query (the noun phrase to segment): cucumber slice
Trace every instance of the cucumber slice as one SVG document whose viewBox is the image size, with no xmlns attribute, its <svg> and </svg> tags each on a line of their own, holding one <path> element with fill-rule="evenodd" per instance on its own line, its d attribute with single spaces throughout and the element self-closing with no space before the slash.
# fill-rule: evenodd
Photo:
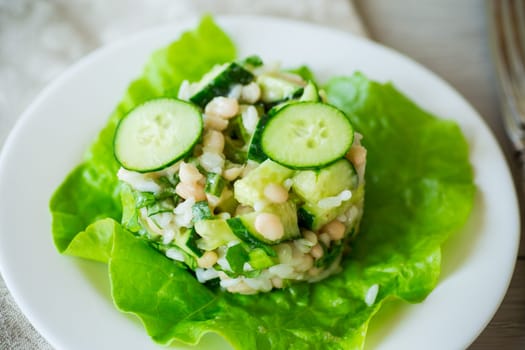
<svg viewBox="0 0 525 350">
<path fill-rule="evenodd" d="M 250 83 L 254 78 L 253 74 L 238 64 L 234 62 L 213 70 L 209 74 L 205 75 L 198 84 L 198 90 L 190 99 L 190 101 L 203 108 L 216 96 L 226 96 L 234 84 L 242 84 L 244 85 Z"/>
<path fill-rule="evenodd" d="M 320 100 L 318 89 L 316 85 L 312 81 L 308 81 L 307 85 L 304 88 L 303 93 L 299 99 L 299 101 L 306 101 L 319 102 Z"/>
<path fill-rule="evenodd" d="M 262 134 L 266 125 L 270 118 L 274 116 L 282 106 L 280 105 L 272 108 L 265 114 L 260 118 L 251 139 L 248 151 L 247 158 L 256 162 L 261 163 L 269 158 L 262 150 L 261 142 Z"/>
<path fill-rule="evenodd" d="M 262 133 L 261 140 L 261 145 L 263 152 L 276 162 L 293 169 L 314 169 L 323 167 L 343 157 L 348 151 L 352 145 L 354 134 L 352 125 L 344 113 L 331 105 L 317 102 L 299 102 L 284 106 L 268 121 Z"/>
<path fill-rule="evenodd" d="M 184 101 L 168 98 L 161 98 L 146 102 L 134 109 L 121 120 L 117 127 L 114 138 L 114 155 L 121 166 L 129 170 L 140 172 L 148 172 L 160 170 L 169 166 L 189 154 L 201 136 L 203 128 L 202 116 L 198 108 L 192 104 Z"/>
<path fill-rule="evenodd" d="M 247 157 L 249 159 L 260 163 L 268 159 L 267 155 L 262 151 L 261 142 L 260 144 L 262 133 L 266 125 L 269 118 L 269 115 L 263 115 L 259 120 L 253 135 L 252 136 L 248 150 Z"/>
<path fill-rule="evenodd" d="M 284 106 L 268 121 L 261 135 L 261 146 L 264 153 L 273 160 L 285 166 L 296 169 L 314 169 L 323 167 L 343 157 L 352 145 L 353 137 L 353 128 L 350 122 L 343 112 L 330 105 L 317 102 L 299 102 Z"/>
</svg>

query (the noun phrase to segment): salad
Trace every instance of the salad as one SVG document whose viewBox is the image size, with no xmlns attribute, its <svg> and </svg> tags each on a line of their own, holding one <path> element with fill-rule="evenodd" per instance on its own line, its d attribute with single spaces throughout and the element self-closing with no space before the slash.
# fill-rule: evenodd
<svg viewBox="0 0 525 350">
<path fill-rule="evenodd" d="M 362 349 L 369 322 L 386 301 L 396 298 L 420 303 L 437 284 L 440 270 L 440 245 L 463 225 L 470 214 L 475 190 L 466 142 L 457 124 L 440 119 L 419 108 L 392 85 L 371 81 L 360 73 L 319 81 L 307 66 L 281 69 L 255 56 L 237 59 L 234 42 L 207 16 L 198 27 L 152 55 L 142 75 L 133 82 L 82 162 L 70 173 L 52 197 L 53 237 L 58 252 L 107 263 L 113 301 L 119 310 L 137 315 L 153 340 L 164 345 L 176 341 L 195 345 L 208 331 L 220 334 L 235 348 Z"/>
<path fill-rule="evenodd" d="M 183 263 L 194 272 L 199 283 L 219 283 L 222 288 L 230 292 L 249 294 L 284 287 L 293 281 L 318 281 L 337 271 L 346 242 L 356 235 L 363 208 L 366 153 L 348 118 L 342 111 L 322 101 L 323 91 L 319 91 L 314 82 L 304 80 L 300 75 L 280 70 L 276 64 L 264 64 L 259 57 L 250 57 L 241 63 L 230 62 L 216 66 L 199 81 L 192 84 L 185 80 L 179 89 L 177 98 L 164 97 L 150 100 L 133 109 L 118 124 L 114 138 L 114 153 L 121 167 L 116 175 L 123 183 L 122 200 L 125 204 L 122 224 L 125 228 L 150 242 L 156 248 L 170 258 Z"/>
</svg>

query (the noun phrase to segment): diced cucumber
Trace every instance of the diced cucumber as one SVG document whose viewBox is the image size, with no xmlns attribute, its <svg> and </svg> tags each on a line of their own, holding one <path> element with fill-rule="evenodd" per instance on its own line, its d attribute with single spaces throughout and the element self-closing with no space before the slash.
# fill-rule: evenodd
<svg viewBox="0 0 525 350">
<path fill-rule="evenodd" d="M 190 99 L 190 101 L 203 108 L 215 97 L 220 96 L 227 96 L 231 88 L 236 84 L 247 84 L 253 81 L 254 77 L 252 73 L 236 63 L 233 62 L 214 70 L 202 78 L 198 85 L 198 90 Z"/>
<path fill-rule="evenodd" d="M 308 81 L 314 81 L 316 80 L 314 74 L 308 66 L 304 65 L 303 65 L 293 69 L 289 69 L 286 71 L 297 75 L 301 77 L 303 80 Z"/>
<path fill-rule="evenodd" d="M 196 244 L 200 249 L 207 250 L 213 250 L 220 246 L 228 243 L 228 242 L 237 240 L 237 237 L 233 233 L 229 226 L 224 219 L 211 219 L 207 220 L 196 221 L 194 227 L 196 231 L 201 238 L 197 240 Z"/>
<path fill-rule="evenodd" d="M 208 203 L 206 200 L 202 200 L 204 201 L 199 201 L 192 205 L 193 222 L 195 223 L 202 220 L 206 220 L 212 218 L 213 216 Z"/>
<path fill-rule="evenodd" d="M 232 162 L 240 164 L 245 163 L 247 159 L 247 144 L 250 140 L 251 136 L 246 130 L 243 124 L 241 114 L 231 119 L 225 132 L 225 139 L 224 154 L 227 160 L 229 160 Z"/>
<path fill-rule="evenodd" d="M 177 198 L 179 197 L 176 193 L 176 186 L 179 182 L 178 173 L 177 173 L 170 177 L 166 176 L 162 176 L 155 180 L 161 187 L 161 191 L 154 196 L 158 199 Z"/>
<path fill-rule="evenodd" d="M 197 259 L 199 256 L 189 251 L 189 249 L 184 249 L 178 245 L 173 243 L 168 245 L 163 244 L 157 241 L 149 241 L 149 244 L 159 251 L 167 255 L 171 259 L 182 262 L 186 265 L 191 269 L 194 270 L 198 267 L 197 263 Z M 176 253 L 177 257 L 173 257 Z"/>
<path fill-rule="evenodd" d="M 147 206 L 147 215 L 151 217 L 157 214 L 168 212 L 172 212 L 175 207 L 174 202 L 171 198 L 167 198 L 165 199 L 156 201 L 150 205 Z"/>
<path fill-rule="evenodd" d="M 352 198 L 346 201 L 343 201 L 339 206 L 331 208 L 325 208 L 321 207 L 315 202 L 309 201 L 304 203 L 298 210 L 298 217 L 300 226 L 316 231 L 326 224 L 335 219 L 340 215 L 343 214 L 354 205 L 362 201 L 364 194 L 364 186 L 360 185 L 356 190 L 352 191 Z M 347 226 L 346 234 L 354 228 L 354 226 Z"/>
<path fill-rule="evenodd" d="M 270 256 L 276 256 L 276 252 L 268 245 L 255 237 L 249 230 L 243 222 L 240 217 L 236 217 L 226 220 L 227 224 L 230 228 L 233 233 L 240 239 L 249 245 L 251 249 L 255 249 L 259 248 L 263 250 L 267 254 Z"/>
<path fill-rule="evenodd" d="M 194 228 L 182 228 L 180 232 L 175 234 L 174 241 L 175 244 L 186 252 L 197 257 L 203 256 L 203 251 L 198 247 L 196 242 L 198 237 Z"/>
<path fill-rule="evenodd" d="M 300 225 L 309 229 L 316 231 L 326 224 L 335 219 L 349 209 L 352 204 L 350 200 L 348 201 L 342 202 L 340 206 L 332 208 L 324 208 L 320 207 L 314 203 L 305 203 L 299 210 L 298 215 L 300 219 Z"/>
<path fill-rule="evenodd" d="M 234 190 L 235 198 L 242 204 L 252 206 L 261 201 L 267 201 L 264 195 L 264 190 L 266 186 L 272 183 L 281 184 L 293 175 L 294 171 L 276 163 L 270 160 L 266 160 L 248 174 L 248 175 L 234 183 Z"/>
<path fill-rule="evenodd" d="M 226 181 L 221 175 L 216 173 L 211 172 L 207 174 L 205 188 L 205 193 L 218 197 L 220 197 L 225 186 L 226 182 Z"/>
<path fill-rule="evenodd" d="M 150 206 L 154 204 L 157 200 L 157 199 L 153 193 L 149 192 L 142 192 L 133 190 L 129 187 L 132 192 L 134 195 L 135 200 L 136 208 L 140 209 L 141 208 Z"/>
<path fill-rule="evenodd" d="M 304 88 L 303 93 L 299 99 L 299 101 L 303 101 L 303 102 L 307 101 L 316 102 L 320 101 L 319 93 L 317 87 L 313 81 L 308 81 L 307 85 Z"/>
<path fill-rule="evenodd" d="M 356 192 L 358 184 L 358 176 L 352 164 L 344 158 L 326 167 L 316 170 L 309 170 L 297 171 L 292 178 L 293 182 L 292 186 L 292 190 L 305 204 L 300 208 L 299 214 L 301 225 L 313 230 L 317 230 L 325 224 L 331 221 L 344 212 L 355 202 Z M 318 203 L 324 198 L 336 196 L 346 190 L 352 191 L 352 198 L 341 203 L 341 205 L 333 208 L 322 208 Z"/>
<path fill-rule="evenodd" d="M 244 268 L 245 264 L 249 263 L 253 270 L 258 270 L 267 268 L 276 264 L 276 259 L 268 255 L 263 249 L 259 248 L 252 249 L 245 243 L 239 243 L 228 248 L 225 256 L 233 272 L 242 275 L 250 274 L 250 271 L 245 271 Z"/>
<path fill-rule="evenodd" d="M 261 146 L 264 153 L 274 161 L 291 168 L 300 169 L 313 169 L 323 167 L 343 157 L 352 145 L 353 137 L 353 127 L 344 113 L 331 105 L 315 102 L 299 102 L 285 105 L 267 122 L 261 136 Z"/>
<path fill-rule="evenodd" d="M 273 258 L 267 254 L 263 249 L 257 248 L 258 249 L 253 249 L 249 251 L 249 264 L 251 265 L 253 269 L 257 270 L 261 269 L 265 269 L 276 264 L 277 263 L 275 258 Z"/>
<path fill-rule="evenodd" d="M 335 262 L 341 255 L 343 251 L 344 245 L 342 242 L 339 242 L 334 244 L 329 247 L 323 246 L 324 253 L 322 257 L 316 260 L 314 266 L 318 268 L 327 268 Z"/>
<path fill-rule="evenodd" d="M 267 123 L 269 119 L 269 115 L 263 115 L 259 120 L 253 135 L 252 136 L 248 150 L 247 157 L 249 159 L 261 163 L 269 158 L 263 151 L 260 143 L 263 130 Z"/>
<path fill-rule="evenodd" d="M 232 271 L 239 274 L 244 271 L 244 264 L 248 262 L 250 258 L 247 250 L 241 242 L 228 248 L 227 252 L 225 257 Z"/>
<path fill-rule="evenodd" d="M 168 98 L 161 98 L 146 102 L 134 109 L 121 120 L 116 129 L 114 139 L 114 153 L 117 160 L 124 168 L 139 172 L 149 172 L 159 170 L 169 166 L 189 154 L 202 135 L 203 125 L 201 113 L 193 104 L 180 100 Z"/>
<path fill-rule="evenodd" d="M 266 74 L 262 74 L 257 77 L 257 82 L 261 90 L 261 100 L 266 103 L 273 103 L 287 100 L 301 95 L 303 90 L 304 85 L 288 80 L 283 77 Z"/>
<path fill-rule="evenodd" d="M 254 55 L 252 55 L 247 57 L 241 62 L 245 65 L 247 65 L 253 67 L 258 67 L 263 65 L 263 60 L 259 57 L 261 56 Z"/>
<path fill-rule="evenodd" d="M 335 196 L 345 190 L 352 190 L 356 188 L 358 183 L 358 176 L 352 164 L 347 159 L 343 158 L 328 166 L 317 170 L 308 170 L 296 171 L 292 178 L 293 182 L 292 187 L 292 191 L 298 195 L 302 200 L 315 203 L 323 198 Z"/>
<path fill-rule="evenodd" d="M 298 224 L 296 205 L 291 201 L 286 201 L 288 202 L 277 204 L 273 204 L 266 207 L 260 212 L 253 212 L 236 217 L 236 218 L 227 220 L 229 225 L 233 220 L 237 221 L 234 226 L 230 225 L 234 234 L 244 241 L 249 242 L 257 241 L 266 244 L 273 245 L 285 241 L 297 238 L 301 236 Z M 283 237 L 277 240 L 270 240 L 263 236 L 255 227 L 255 220 L 260 213 L 270 213 L 278 216 L 279 217 L 284 229 L 284 233 Z"/>
<path fill-rule="evenodd" d="M 233 118 L 229 121 L 228 126 L 224 132 L 226 136 L 232 140 L 237 141 L 242 145 L 243 145 L 249 142 L 251 138 L 251 136 L 244 126 L 242 119 L 242 115 L 238 115 Z"/>
<path fill-rule="evenodd" d="M 232 190 L 228 187 L 227 186 L 223 192 L 220 198 L 220 200 L 217 206 L 216 207 L 216 212 L 218 213 L 225 212 L 229 213 L 233 216 L 239 204 L 239 203 L 235 198 Z"/>
</svg>

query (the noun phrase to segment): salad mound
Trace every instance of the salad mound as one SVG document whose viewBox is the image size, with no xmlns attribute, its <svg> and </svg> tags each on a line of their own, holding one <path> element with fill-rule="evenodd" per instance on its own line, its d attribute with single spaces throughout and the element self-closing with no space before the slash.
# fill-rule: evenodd
<svg viewBox="0 0 525 350">
<path fill-rule="evenodd" d="M 323 81 L 305 67 L 294 70 L 307 83 L 302 92 L 291 97 L 297 100 L 315 85 L 322 101 L 290 101 L 280 110 L 277 106 L 254 104 L 259 122 L 245 125 L 242 118 L 230 118 L 224 131 L 224 166 L 216 167 L 223 157 L 204 157 L 213 171 L 204 170 L 200 160 L 206 153 L 202 144 L 212 141 L 210 122 L 199 117 L 203 108 L 212 101 L 204 94 L 195 95 L 194 87 L 183 81 L 198 81 L 215 66 L 235 61 L 237 57 L 234 41 L 208 17 L 204 17 L 197 28 L 184 34 L 177 40 L 153 53 L 141 75 L 131 83 L 105 126 L 80 163 L 57 189 L 50 201 L 53 239 L 58 252 L 107 264 L 112 299 L 119 311 L 136 314 L 155 343 L 167 344 L 176 341 L 196 345 L 206 333 L 217 333 L 236 349 L 362 349 L 370 322 L 385 302 L 397 298 L 414 304 L 425 299 L 439 282 L 442 244 L 449 236 L 462 228 L 469 216 L 475 193 L 467 143 L 456 123 L 435 116 L 419 107 L 390 83 L 374 82 L 358 71 L 350 76 L 335 76 Z M 267 238 L 248 239 L 245 234 L 228 236 L 239 243 L 224 258 L 232 270 L 221 272 L 229 279 L 245 280 L 265 274 L 264 263 L 276 263 L 277 246 L 288 244 L 305 250 L 313 236 L 303 230 L 318 231 L 324 225 L 319 205 L 325 198 L 347 201 L 359 212 L 360 189 L 366 177 L 365 210 L 354 232 L 349 227 L 340 246 L 332 239 L 315 263 L 331 257 L 340 271 L 317 283 L 294 282 L 285 287 L 253 295 L 228 292 L 211 280 L 201 284 L 196 277 L 198 254 L 216 249 L 225 243 L 202 240 L 202 223 L 220 224 L 212 232 L 233 232 L 232 227 L 249 227 L 250 216 L 266 202 L 264 189 L 280 175 L 281 179 L 267 191 L 284 194 L 279 186 L 286 188 L 294 177 L 286 202 L 271 205 L 275 210 L 269 214 L 294 218 L 303 231 L 271 231 Z M 191 209 L 184 212 L 202 220 L 189 224 L 182 235 L 173 235 L 170 254 L 163 241 L 171 237 L 171 231 L 158 229 L 165 215 L 147 215 L 156 212 L 171 212 L 181 204 L 175 202 L 182 168 L 199 178 L 188 189 L 197 188 L 202 198 L 202 181 L 206 202 L 210 191 L 223 187 L 219 201 L 230 195 L 232 206 L 221 203 L 223 209 L 191 202 Z M 335 140 L 334 148 L 318 148 L 307 157 L 294 156 L 294 147 L 274 148 L 273 136 L 294 143 L 301 152 L 326 136 L 320 131 L 328 119 L 347 135 Z M 315 130 L 304 129 L 295 117 L 297 108 L 329 116 L 314 120 Z M 361 140 L 357 133 L 361 134 L 366 153 L 366 176 L 354 151 L 345 157 Z M 115 138 L 118 129 L 132 131 L 147 130 L 140 139 Z M 325 175 L 330 168 L 337 174 L 356 171 L 357 176 L 343 177 L 319 176 L 318 166 Z M 180 111 L 185 111 L 187 131 L 184 135 L 177 134 Z M 171 137 L 154 138 L 159 142 L 148 142 L 152 135 L 177 135 L 180 141 L 170 145 Z M 248 174 L 233 181 L 214 181 L 240 171 Z M 276 113 L 259 133 L 257 126 L 272 109 Z M 254 135 L 247 143 L 240 132 L 255 125 Z M 235 213 L 249 199 L 254 212 Z M 261 181 L 253 177 L 265 169 L 273 174 Z M 239 277 L 253 267 L 251 260 L 260 270 L 249 277 Z M 153 119 L 161 128 L 142 128 L 143 123 Z M 289 117 L 299 124 L 297 129 L 283 126 Z M 136 186 L 145 185 L 140 190 L 118 179 L 118 173 Z M 148 150 L 158 158 L 133 157 Z M 332 248 L 343 249 L 347 243 L 352 248 L 341 254 Z M 316 192 L 319 182 L 331 184 Z M 185 262 L 176 262 L 165 254 L 169 254 Z M 235 63 L 243 69 L 248 60 Z M 127 167 L 122 170 L 114 155 Z M 323 272 L 332 272 L 327 261 Z M 328 71 L 337 73 L 339 67 L 329 67 Z M 211 118 L 218 127 L 225 122 Z M 218 216 L 222 211 L 230 214 L 229 218 Z M 168 111 L 157 118 L 156 110 Z M 124 129 L 121 120 L 132 122 Z M 278 132 L 265 134 L 266 127 Z M 340 115 L 345 115 L 351 123 L 345 123 Z M 250 142 L 257 134 L 261 142 Z M 250 165 L 254 160 L 259 165 L 253 169 Z M 347 187 L 353 195 L 348 200 Z"/>
<path fill-rule="evenodd" d="M 312 81 L 303 79 L 300 75 L 279 69 L 278 64 L 264 64 L 259 57 L 253 56 L 243 61 L 217 65 L 198 82 L 183 81 L 176 98 L 159 98 L 150 100 L 136 107 L 122 119 L 116 129 L 114 140 L 115 155 L 121 166 L 117 176 L 124 185 L 122 194 L 124 206 L 123 227 L 147 240 L 169 258 L 183 263 L 194 272 L 199 282 L 217 284 L 230 292 L 248 294 L 284 287 L 295 281 L 316 282 L 340 270 L 341 257 L 350 240 L 357 234 L 360 220 L 363 212 L 366 153 L 346 114 L 326 103 L 326 93 Z"/>
</svg>

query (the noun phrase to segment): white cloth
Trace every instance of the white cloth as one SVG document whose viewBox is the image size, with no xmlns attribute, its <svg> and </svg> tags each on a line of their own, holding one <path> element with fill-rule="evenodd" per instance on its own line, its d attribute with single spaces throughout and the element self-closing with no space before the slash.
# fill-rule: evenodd
<svg viewBox="0 0 525 350">
<path fill-rule="evenodd" d="M 8 133 L 23 110 L 43 87 L 47 83 L 80 57 L 98 47 L 120 38 L 151 27 L 206 13 L 215 15 L 228 14 L 252 14 L 284 17 L 314 22 L 349 31 L 359 35 L 367 35 L 351 0 L 300 0 L 294 1 L 272 0 L 115 0 L 108 1 L 104 0 L 0 0 L 0 150 Z M 37 332 L 19 310 L 0 277 L 0 349 L 53 349 Z"/>
</svg>

